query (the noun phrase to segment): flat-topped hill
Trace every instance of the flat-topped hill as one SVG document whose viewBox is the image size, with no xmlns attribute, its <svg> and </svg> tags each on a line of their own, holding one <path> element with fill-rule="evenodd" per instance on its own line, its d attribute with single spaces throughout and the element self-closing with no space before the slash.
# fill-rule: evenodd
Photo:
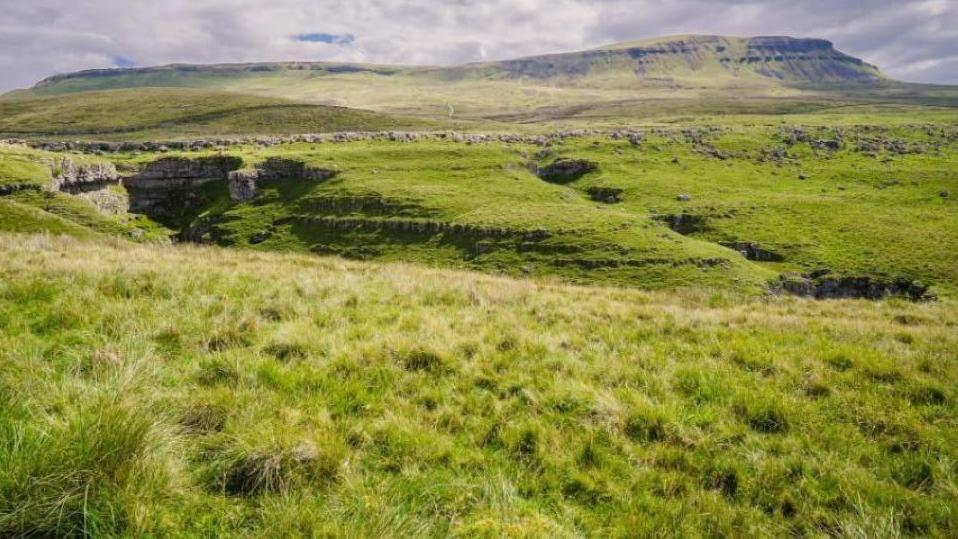
<svg viewBox="0 0 958 539">
<path fill-rule="evenodd" d="M 878 69 L 860 59 L 836 50 L 831 42 L 818 39 L 802 39 L 787 37 L 764 37 L 742 38 L 715 36 L 677 36 L 668 38 L 610 45 L 583 52 L 539 56 L 468 66 L 459 69 L 470 70 L 485 70 L 485 74 L 493 76 L 497 70 L 504 76 L 544 79 L 593 77 L 608 80 L 609 75 L 618 75 L 635 83 L 714 87 L 762 84 L 797 84 L 876 83 L 885 79 Z"/>
<path fill-rule="evenodd" d="M 57 75 L 39 82 L 33 90 L 38 93 L 58 93 L 78 90 L 116 87 L 196 85 L 209 78 L 260 76 L 280 73 L 307 74 L 312 77 L 331 77 L 363 73 L 381 76 L 438 76 L 442 78 L 469 76 L 500 78 L 563 79 L 606 75 L 613 71 L 640 80 L 665 76 L 689 80 L 708 74 L 700 82 L 707 85 L 741 85 L 744 78 L 761 78 L 780 83 L 878 82 L 884 79 L 878 69 L 860 59 L 836 50 L 830 41 L 784 37 L 759 37 L 745 38 L 691 35 L 609 45 L 586 51 L 545 55 L 449 67 L 393 66 L 320 62 L 285 62 L 196 65 L 184 64 L 128 69 L 100 69 Z"/>
<path fill-rule="evenodd" d="M 954 88 L 907 84 L 887 78 L 873 65 L 836 49 L 831 42 L 820 39 L 781 37 L 732 37 L 691 35 L 607 45 L 591 50 L 449 66 L 389 66 L 351 63 L 291 62 L 198 65 L 179 64 L 129 69 L 101 69 L 58 75 L 45 79 L 30 89 L 13 92 L 8 97 L 49 96 L 110 89 L 188 87 L 356 108 L 436 119 L 531 120 L 566 118 L 588 112 L 603 118 L 622 117 L 621 104 L 626 104 L 632 114 L 646 114 L 644 102 L 661 100 L 711 104 L 713 110 L 727 110 L 729 100 L 792 99 L 914 102 L 953 105 L 958 102 L 958 92 Z"/>
</svg>

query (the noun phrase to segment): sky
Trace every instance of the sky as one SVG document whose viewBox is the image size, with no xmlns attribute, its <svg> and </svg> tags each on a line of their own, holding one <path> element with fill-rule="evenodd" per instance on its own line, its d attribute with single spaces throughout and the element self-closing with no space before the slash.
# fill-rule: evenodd
<svg viewBox="0 0 958 539">
<path fill-rule="evenodd" d="M 777 35 L 824 38 L 833 41 L 837 48 L 878 66 L 887 74 L 906 81 L 958 84 L 958 0 L 248 0 L 0 0 L 0 92 L 28 86 L 47 76 L 84 69 L 145 66 L 173 63 L 213 63 L 267 61 L 335 61 L 443 65 L 585 49 L 609 43 L 688 33 L 746 36 Z"/>
</svg>

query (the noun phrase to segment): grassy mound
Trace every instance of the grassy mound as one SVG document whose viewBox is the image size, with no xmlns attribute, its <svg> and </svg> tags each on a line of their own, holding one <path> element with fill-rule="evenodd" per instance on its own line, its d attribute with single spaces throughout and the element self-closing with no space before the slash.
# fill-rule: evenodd
<svg viewBox="0 0 958 539">
<path fill-rule="evenodd" d="M 454 535 L 575 536 L 595 534 L 953 536 L 958 533 L 956 399 L 958 312 L 953 304 L 814 302 L 791 298 L 749 299 L 694 291 L 659 293 L 576 287 L 396 265 L 376 265 L 310 257 L 190 247 L 152 247 L 38 236 L 0 236 L 0 535 L 258 535 L 443 536 Z"/>
</svg>

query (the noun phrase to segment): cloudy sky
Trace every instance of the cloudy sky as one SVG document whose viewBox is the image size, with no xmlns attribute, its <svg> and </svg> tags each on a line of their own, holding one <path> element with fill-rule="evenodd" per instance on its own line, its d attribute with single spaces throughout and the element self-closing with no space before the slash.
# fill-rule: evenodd
<svg viewBox="0 0 958 539">
<path fill-rule="evenodd" d="M 0 0 L 0 91 L 29 86 L 40 79 L 53 74 L 91 68 L 144 66 L 171 63 L 197 63 L 299 60 L 335 60 L 415 64 L 447 64 L 582 49 L 612 42 L 686 33 L 737 35 L 785 35 L 828 38 L 844 51 L 863 58 L 897 78 L 912 81 L 958 84 L 958 0 Z"/>
</svg>

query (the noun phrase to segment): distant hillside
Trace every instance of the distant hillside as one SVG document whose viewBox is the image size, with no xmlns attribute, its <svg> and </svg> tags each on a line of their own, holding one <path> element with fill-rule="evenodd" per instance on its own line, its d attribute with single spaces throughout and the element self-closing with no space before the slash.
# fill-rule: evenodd
<svg viewBox="0 0 958 539">
<path fill-rule="evenodd" d="M 254 77 L 287 72 L 307 74 L 311 77 L 331 77 L 355 74 L 371 74 L 385 77 L 400 76 L 454 78 L 467 76 L 489 78 L 572 79 L 621 74 L 640 81 L 665 77 L 681 80 L 699 79 L 705 85 L 739 84 L 748 79 L 764 79 L 784 83 L 878 82 L 884 78 L 877 68 L 835 49 L 832 43 L 824 40 L 783 37 L 738 38 L 715 36 L 680 36 L 671 38 L 611 45 L 588 51 L 538 56 L 501 61 L 440 68 L 296 62 L 207 65 L 175 65 L 129 69 L 99 69 L 54 76 L 40 82 L 32 89 L 37 93 L 45 93 L 121 87 L 195 85 L 212 82 L 220 78 Z"/>
<path fill-rule="evenodd" d="M 835 49 L 832 43 L 824 40 L 783 37 L 736 38 L 716 36 L 680 36 L 671 38 L 611 45 L 585 52 L 539 56 L 468 66 L 457 69 L 461 72 L 516 78 L 549 79 L 570 79 L 619 75 L 644 83 L 683 82 L 688 85 L 719 86 L 725 85 L 740 86 L 756 82 L 821 84 L 832 83 L 872 83 L 885 80 L 877 68 Z"/>
<path fill-rule="evenodd" d="M 50 96 L 109 89 L 156 87 L 187 87 L 294 100 L 300 102 L 374 110 L 378 112 L 441 119 L 498 119 L 539 121 L 584 115 L 620 118 L 625 114 L 645 116 L 647 101 L 654 100 L 653 111 L 662 109 L 662 102 L 680 102 L 679 107 L 708 102 L 716 112 L 742 107 L 730 101 L 752 100 L 764 113 L 769 111 L 759 99 L 802 99 L 828 103 L 889 101 L 953 106 L 958 104 L 958 89 L 901 83 L 885 77 L 877 67 L 835 49 L 829 40 L 779 37 L 678 36 L 645 41 L 608 45 L 593 50 L 447 67 L 365 65 L 349 63 L 295 62 L 205 65 L 174 65 L 128 69 L 102 69 L 59 75 L 43 80 L 31 89 L 14 92 L 6 97 Z"/>
<path fill-rule="evenodd" d="M 374 112 L 298 102 L 279 98 L 270 98 L 190 88 L 149 88 L 91 91 L 64 96 L 26 97 L 0 100 L 0 136 L 33 138 L 84 137 L 133 139 L 194 136 L 235 135 L 270 135 L 284 133 L 317 133 L 339 131 L 368 131 L 423 128 L 430 126 L 423 121 L 390 117 Z"/>
</svg>

